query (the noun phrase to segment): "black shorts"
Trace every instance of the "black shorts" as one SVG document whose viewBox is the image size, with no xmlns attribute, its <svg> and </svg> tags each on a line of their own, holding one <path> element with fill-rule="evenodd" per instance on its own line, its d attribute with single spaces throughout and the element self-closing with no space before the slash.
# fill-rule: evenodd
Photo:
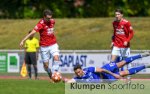
<svg viewBox="0 0 150 94">
<path fill-rule="evenodd" d="M 26 52 L 25 56 L 25 60 L 26 64 L 30 64 L 37 65 L 37 61 L 36 52 Z"/>
</svg>

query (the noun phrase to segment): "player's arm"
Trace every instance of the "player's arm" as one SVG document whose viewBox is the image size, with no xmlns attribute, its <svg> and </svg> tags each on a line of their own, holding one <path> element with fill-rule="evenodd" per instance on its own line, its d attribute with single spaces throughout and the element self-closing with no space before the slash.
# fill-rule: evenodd
<svg viewBox="0 0 150 94">
<path fill-rule="evenodd" d="M 36 45 L 36 59 L 38 60 L 39 48 L 39 42 L 37 38 Z"/>
<path fill-rule="evenodd" d="M 62 81 L 66 83 L 75 83 L 76 81 L 74 78 L 70 79 L 66 78 L 62 78 Z"/>
<path fill-rule="evenodd" d="M 102 68 L 96 68 L 96 72 L 102 73 L 103 72 L 110 74 L 116 78 L 118 79 L 122 78 L 120 75 L 113 73 L 112 72 Z"/>
<path fill-rule="evenodd" d="M 20 47 L 22 48 L 24 44 L 25 40 L 26 40 L 32 35 L 36 33 L 36 32 L 33 28 L 32 32 L 31 32 L 22 39 L 20 43 Z"/>
<path fill-rule="evenodd" d="M 115 32 L 115 28 L 114 23 L 112 23 L 113 25 L 113 34 L 111 38 L 111 42 L 110 47 L 112 49 L 114 45 Z"/>
<path fill-rule="evenodd" d="M 129 35 L 126 41 L 124 42 L 127 42 L 123 44 L 127 45 L 128 41 L 129 43 L 130 41 L 133 37 L 134 33 L 133 29 L 129 21 L 126 25 L 127 29 L 129 33 Z"/>
<path fill-rule="evenodd" d="M 113 38 L 114 40 L 114 36 L 113 34 L 111 43 L 110 46 L 111 50 L 112 49 L 114 45 Z"/>
</svg>

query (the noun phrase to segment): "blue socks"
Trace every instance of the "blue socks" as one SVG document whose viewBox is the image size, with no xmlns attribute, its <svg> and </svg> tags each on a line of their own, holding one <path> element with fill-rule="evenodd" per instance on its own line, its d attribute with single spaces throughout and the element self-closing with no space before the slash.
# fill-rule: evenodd
<svg viewBox="0 0 150 94">
<path fill-rule="evenodd" d="M 146 68 L 144 64 L 143 66 L 132 68 L 127 71 L 129 71 L 129 75 L 135 74 L 140 71 Z"/>
<path fill-rule="evenodd" d="M 133 61 L 137 59 L 142 58 L 142 56 L 140 55 L 135 55 L 137 56 L 132 56 L 125 59 L 126 63 L 128 64 Z"/>
</svg>

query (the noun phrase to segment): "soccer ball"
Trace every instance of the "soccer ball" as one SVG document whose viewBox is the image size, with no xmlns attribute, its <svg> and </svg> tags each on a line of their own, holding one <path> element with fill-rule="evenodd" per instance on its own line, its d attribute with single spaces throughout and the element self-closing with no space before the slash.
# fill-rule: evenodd
<svg viewBox="0 0 150 94">
<path fill-rule="evenodd" d="M 58 72 L 54 72 L 52 75 L 52 80 L 56 83 L 61 81 L 62 77 L 60 73 Z"/>
</svg>

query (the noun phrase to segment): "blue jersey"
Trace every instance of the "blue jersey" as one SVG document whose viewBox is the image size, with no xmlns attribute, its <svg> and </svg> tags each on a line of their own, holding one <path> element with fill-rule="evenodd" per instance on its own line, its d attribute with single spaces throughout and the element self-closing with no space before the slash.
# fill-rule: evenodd
<svg viewBox="0 0 150 94">
<path fill-rule="evenodd" d="M 84 73 L 85 74 L 81 77 L 75 77 L 73 78 L 77 81 L 75 82 L 96 82 L 109 81 L 109 82 L 112 81 L 110 82 L 115 81 L 116 81 L 116 78 L 110 74 L 104 72 L 100 73 L 96 72 L 96 68 L 94 67 L 88 67 L 83 69 Z M 112 63 L 105 64 L 105 65 L 100 68 L 102 68 L 117 74 L 119 74 L 118 68 L 119 69 L 116 64 L 117 63 L 112 62 Z"/>
<path fill-rule="evenodd" d="M 94 67 L 88 67 L 83 69 L 84 75 L 81 77 L 75 77 L 73 78 L 77 81 L 75 82 L 100 82 L 101 81 L 100 78 L 101 80 L 100 73 L 96 73 L 96 68 Z"/>
</svg>

